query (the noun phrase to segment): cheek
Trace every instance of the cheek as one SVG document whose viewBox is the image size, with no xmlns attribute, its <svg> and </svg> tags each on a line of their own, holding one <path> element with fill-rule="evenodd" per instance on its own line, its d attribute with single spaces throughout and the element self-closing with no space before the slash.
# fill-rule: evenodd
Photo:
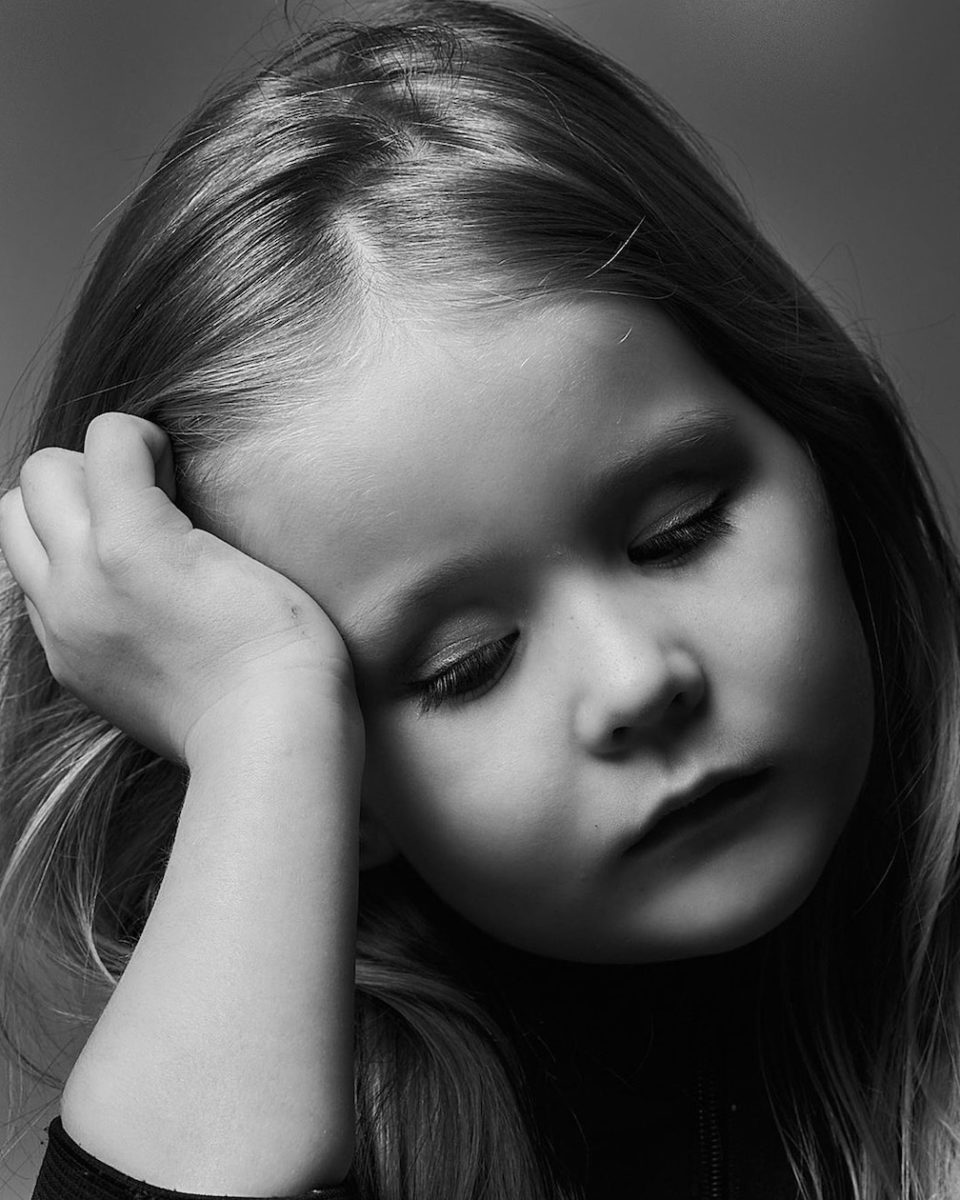
<svg viewBox="0 0 960 1200">
<path fill-rule="evenodd" d="M 808 486 L 770 506 L 752 541 L 751 582 L 738 598 L 740 635 L 735 655 L 748 668 L 785 728 L 791 723 L 812 759 L 821 759 L 845 779 L 862 778 L 871 747 L 873 728 L 873 685 L 870 661 L 863 630 L 847 583 L 831 520 L 819 490 Z"/>
<path fill-rule="evenodd" d="M 492 706 L 490 727 L 475 718 L 470 723 L 471 737 L 445 720 L 399 722 L 391 729 L 368 730 L 368 765 L 364 780 L 364 804 L 388 833 L 396 848 L 431 883 L 440 874 L 453 879 L 462 874 L 492 876 L 528 870 L 543 860 L 543 852 L 564 806 L 551 779 L 552 772 L 534 757 L 514 728 L 496 729 Z"/>
</svg>

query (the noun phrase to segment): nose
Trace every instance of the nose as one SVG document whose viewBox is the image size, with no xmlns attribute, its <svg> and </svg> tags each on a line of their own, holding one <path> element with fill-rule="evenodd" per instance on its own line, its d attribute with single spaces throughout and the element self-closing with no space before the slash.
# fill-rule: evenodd
<svg viewBox="0 0 960 1200">
<path fill-rule="evenodd" d="M 708 685 L 699 653 L 683 638 L 669 614 L 642 613 L 615 605 L 594 603 L 577 623 L 575 657 L 578 665 L 573 713 L 574 733 L 578 742 L 591 754 L 606 756 L 623 754 L 644 740 L 655 740 L 675 734 L 703 705 Z"/>
</svg>

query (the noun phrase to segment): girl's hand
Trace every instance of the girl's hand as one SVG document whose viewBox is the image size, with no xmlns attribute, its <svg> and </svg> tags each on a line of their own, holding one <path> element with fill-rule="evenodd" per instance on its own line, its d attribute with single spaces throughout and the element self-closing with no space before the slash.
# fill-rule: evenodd
<svg viewBox="0 0 960 1200">
<path fill-rule="evenodd" d="M 18 486 L 0 497 L 0 545 L 13 576 L 25 594 L 29 616 L 56 680 L 119 728 L 169 759 L 190 762 L 191 734 L 206 717 L 277 684 L 318 688 L 355 721 L 360 721 L 347 650 L 333 624 L 311 597 L 288 579 L 191 523 L 175 505 L 173 461 L 169 440 L 155 424 L 124 413 L 106 413 L 90 422 L 82 454 L 57 448 L 41 449 L 24 462 Z"/>
</svg>

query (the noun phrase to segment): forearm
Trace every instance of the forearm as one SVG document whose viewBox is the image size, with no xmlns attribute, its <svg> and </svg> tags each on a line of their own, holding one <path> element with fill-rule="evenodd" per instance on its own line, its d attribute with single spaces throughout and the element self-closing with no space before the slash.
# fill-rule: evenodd
<svg viewBox="0 0 960 1200">
<path fill-rule="evenodd" d="M 308 694 L 260 697 L 212 725 L 191 764 L 191 779 L 165 878 L 137 949 L 68 1081 L 61 1110 L 66 1131 L 89 1152 L 135 1177 L 182 1190 L 254 1195 L 294 1193 L 342 1179 L 351 1158 L 353 1118 L 352 1015 L 359 762 L 353 726 L 333 706 Z"/>
</svg>

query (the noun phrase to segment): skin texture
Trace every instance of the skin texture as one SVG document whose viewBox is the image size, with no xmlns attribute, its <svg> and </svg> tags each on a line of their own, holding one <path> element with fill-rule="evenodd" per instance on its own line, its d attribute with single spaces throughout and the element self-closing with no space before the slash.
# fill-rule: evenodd
<svg viewBox="0 0 960 1200">
<path fill-rule="evenodd" d="M 227 505 L 242 549 L 293 580 L 319 603 L 343 635 L 355 668 L 366 732 L 363 863 L 369 866 L 401 853 L 447 903 L 486 932 L 523 949 L 577 961 L 650 961 L 722 952 L 764 934 L 796 909 L 814 887 L 858 796 L 870 757 L 873 703 L 868 656 L 817 475 L 805 453 L 782 429 L 706 363 L 659 312 L 625 298 L 595 296 L 477 317 L 467 332 L 439 319 L 391 328 L 356 378 L 310 399 L 292 453 L 255 460 Z M 738 816 L 647 851 L 636 842 L 661 804 L 718 771 L 764 772 L 763 784 Z M 403 606 L 406 590 L 467 555 L 430 595 Z M 680 429 L 677 452 L 665 450 L 661 438 Z M 446 671 L 442 695 L 421 685 Z"/>
</svg>

